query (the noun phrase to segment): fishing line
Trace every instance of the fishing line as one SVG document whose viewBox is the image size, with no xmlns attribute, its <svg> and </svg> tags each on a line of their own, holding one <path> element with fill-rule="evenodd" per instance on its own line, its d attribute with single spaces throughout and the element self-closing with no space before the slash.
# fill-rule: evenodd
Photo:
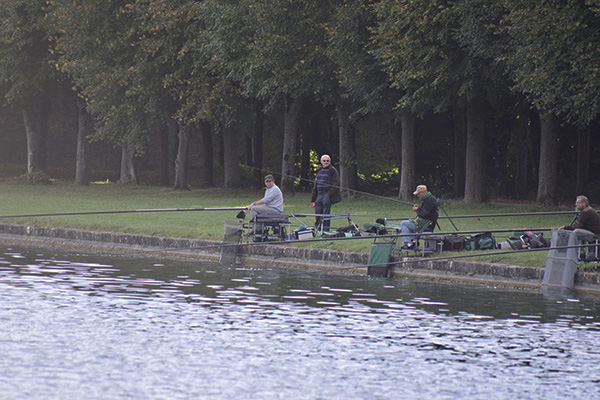
<svg viewBox="0 0 600 400">
<path fill-rule="evenodd" d="M 446 215 L 438 217 L 442 219 L 449 219 L 456 230 L 458 230 L 451 220 L 453 218 L 475 218 L 503 216 L 517 216 L 540 215 L 548 215 L 571 214 L 576 211 L 537 212 L 527 213 L 516 213 L 494 214 L 452 216 L 448 215 L 438 202 L 438 205 Z M 329 185 L 331 186 L 346 191 L 385 200 L 391 201 L 402 204 L 413 206 L 415 203 L 413 203 L 397 199 L 378 195 L 358 190 L 335 185 Z M 297 180 L 305 181 L 311 183 L 315 183 L 316 180 L 309 179 L 270 170 L 262 169 L 243 164 L 239 165 L 250 169 L 263 171 L 272 174 L 279 175 L 282 177 L 288 177 Z M 407 218 L 389 218 L 386 220 L 402 220 Z M 361 216 L 359 213 L 357 216 Z"/>
<path fill-rule="evenodd" d="M 582 245 L 535 248 L 516 250 L 509 250 L 505 251 L 470 254 L 450 256 L 429 258 L 412 258 L 403 260 L 393 261 L 382 263 L 340 267 L 330 267 L 320 268 L 320 270 L 340 270 L 364 268 L 375 266 L 390 266 L 414 263 L 421 262 L 440 261 L 457 259 L 466 258 L 481 257 L 499 255 L 515 254 L 517 253 L 521 254 L 524 253 L 542 251 L 559 250 L 576 248 L 589 247 L 589 244 L 582 244 Z"/>
<path fill-rule="evenodd" d="M 370 193 L 354 189 L 346 188 L 341 186 L 335 185 L 328 185 L 331 187 L 337 188 L 344 191 L 351 192 L 363 195 L 381 199 L 412 206 L 415 204 L 410 202 L 409 202 L 384 196 L 377 195 Z M 306 178 L 303 178 L 299 176 L 290 175 L 280 172 L 267 170 L 254 167 L 242 164 L 240 166 L 251 169 L 256 170 L 260 170 L 267 173 L 279 175 L 283 178 L 284 177 L 288 177 L 297 180 L 305 181 L 310 183 L 314 183 L 317 181 Z"/>
<path fill-rule="evenodd" d="M 55 213 L 24 214 L 10 215 L 0 215 L 0 218 L 38 217 L 60 216 L 79 215 L 109 214 L 130 213 L 149 213 L 158 212 L 191 211 L 221 211 L 242 210 L 246 210 L 248 207 L 207 207 L 203 208 L 180 208 L 158 209 L 148 209 L 126 210 L 102 211 L 69 212 Z"/>
<path fill-rule="evenodd" d="M 248 247 L 274 245 L 278 246 L 287 245 L 315 243 L 345 241 L 357 240 L 394 239 L 401 238 L 407 236 L 415 236 L 415 233 L 405 234 L 398 233 L 398 234 L 373 235 L 365 236 L 340 237 L 322 238 L 297 240 L 281 241 L 268 241 L 258 242 L 236 243 L 224 243 L 190 247 L 175 247 L 160 249 L 166 251 L 178 251 L 186 249 L 193 250 L 199 250 L 212 248 L 229 247 Z M 416 235 L 423 239 L 429 236 L 444 236 L 465 235 L 482 233 L 482 230 L 473 230 L 471 231 L 462 231 L 456 232 L 452 231 L 446 232 L 421 233 Z M 496 233 L 504 233 L 527 230 L 528 231 L 549 231 L 557 228 L 513 228 L 509 229 L 505 229 L 485 230 L 485 232 Z"/>
</svg>

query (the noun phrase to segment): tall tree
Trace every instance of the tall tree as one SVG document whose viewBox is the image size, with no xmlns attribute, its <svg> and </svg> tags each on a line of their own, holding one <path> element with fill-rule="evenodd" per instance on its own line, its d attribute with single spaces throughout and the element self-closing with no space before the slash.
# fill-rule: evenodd
<svg viewBox="0 0 600 400">
<path fill-rule="evenodd" d="M 546 204 L 553 204 L 557 202 L 556 189 L 549 185 L 556 185 L 556 143 L 557 117 L 573 124 L 582 129 L 588 129 L 591 122 L 600 115 L 600 102 L 597 95 L 600 90 L 600 45 L 600 6 L 597 1 L 581 1 L 573 2 L 557 0 L 538 0 L 533 2 L 522 0 L 505 2 L 507 13 L 502 22 L 501 29 L 511 38 L 506 44 L 504 57 L 514 83 L 515 90 L 522 92 L 535 107 L 544 111 L 541 117 L 542 132 L 537 201 Z M 586 164 L 585 151 L 581 151 L 578 164 Z M 580 180 L 573 181 L 582 184 Z M 580 145 L 585 146 L 585 141 Z"/>
<path fill-rule="evenodd" d="M 54 57 L 52 50 L 54 45 L 45 22 L 47 12 L 46 5 L 42 2 L 34 2 L 26 0 L 8 0 L 0 2 L 0 70 L 0 82 L 7 88 L 5 97 L 8 102 L 19 106 L 22 112 L 27 138 L 27 171 L 29 175 L 46 169 L 47 145 L 48 111 L 47 88 L 50 81 L 56 78 L 56 71 L 52 68 Z"/>
<path fill-rule="evenodd" d="M 463 2 L 418 0 L 381 0 L 376 9 L 380 23 L 374 35 L 376 47 L 374 51 L 388 74 L 391 85 L 402 90 L 402 94 L 397 103 L 399 108 L 407 109 L 422 115 L 427 111 L 442 112 L 457 104 L 467 110 L 468 133 L 467 138 L 467 172 L 464 199 L 468 202 L 480 202 L 485 200 L 485 166 L 482 144 L 485 139 L 486 132 L 478 114 L 468 111 L 497 95 L 498 87 L 504 80 L 503 70 L 491 55 L 486 56 L 476 45 L 478 36 L 484 44 L 491 34 L 489 26 L 501 16 L 491 11 L 482 0 L 471 0 Z"/>
<path fill-rule="evenodd" d="M 540 150 L 539 173 L 537 196 L 536 201 L 541 204 L 550 205 L 555 205 L 557 202 L 557 156 L 559 125 L 557 117 L 551 113 L 547 112 L 540 113 L 541 133 Z"/>
<path fill-rule="evenodd" d="M 600 101 L 597 94 L 600 90 L 600 45 L 600 5 L 597 0 L 585 1 L 542 0 L 532 1 L 517 0 L 504 3 L 508 11 L 502 22 L 502 29 L 511 39 L 506 45 L 504 59 L 507 63 L 516 89 L 525 94 L 530 102 L 537 108 L 563 117 L 568 122 L 584 128 L 588 126 L 600 113 Z"/>
<path fill-rule="evenodd" d="M 245 0 L 226 2 L 210 0 L 204 2 L 207 29 L 210 41 L 206 47 L 212 67 L 237 80 L 248 94 L 265 101 L 267 110 L 277 102 L 285 102 L 285 112 L 284 145 L 282 155 L 282 175 L 281 186 L 284 191 L 293 190 L 297 150 L 296 145 L 301 127 L 300 113 L 306 97 L 322 99 L 329 95 L 331 88 L 331 65 L 325 53 L 326 23 L 332 10 L 330 1 L 299 2 L 292 0 Z"/>
<path fill-rule="evenodd" d="M 130 158 L 145 151 L 148 140 L 156 131 L 156 127 L 166 125 L 174 110 L 171 98 L 165 90 L 163 79 L 169 67 L 153 53 L 144 39 L 143 18 L 129 2 L 122 0 L 89 0 L 83 5 L 74 0 L 52 0 L 52 21 L 60 33 L 57 37 L 57 49 L 60 55 L 57 67 L 72 77 L 75 85 L 87 101 L 87 109 L 97 117 L 97 129 L 93 138 L 111 141 L 124 149 L 121 167 L 121 177 L 132 176 L 133 163 Z M 132 178 L 127 182 L 136 182 Z"/>
<path fill-rule="evenodd" d="M 390 113 L 393 106 L 391 94 L 387 80 L 375 58 L 369 52 L 371 41 L 371 31 L 377 23 L 373 7 L 374 1 L 354 0 L 333 2 L 335 10 L 327 29 L 328 34 L 327 53 L 334 65 L 335 82 L 332 102 L 336 105 L 339 130 L 340 164 L 340 175 L 342 186 L 352 189 L 358 189 L 358 156 L 356 152 L 356 124 L 361 117 L 370 113 L 379 112 Z"/>
<path fill-rule="evenodd" d="M 413 192 L 416 184 L 415 157 L 416 159 L 415 148 L 416 150 L 417 119 L 416 115 L 409 111 L 405 110 L 400 114 L 401 126 L 401 150 L 402 154 L 400 175 L 401 174 L 399 193 L 399 198 L 407 200 L 413 198 Z"/>
<path fill-rule="evenodd" d="M 81 185 L 85 185 L 89 184 L 89 173 L 88 162 L 89 142 L 88 137 L 93 134 L 93 120 L 91 116 L 87 111 L 85 101 L 78 97 L 76 101 L 77 102 L 78 118 L 77 150 L 76 163 L 76 172 L 75 183 Z"/>
</svg>

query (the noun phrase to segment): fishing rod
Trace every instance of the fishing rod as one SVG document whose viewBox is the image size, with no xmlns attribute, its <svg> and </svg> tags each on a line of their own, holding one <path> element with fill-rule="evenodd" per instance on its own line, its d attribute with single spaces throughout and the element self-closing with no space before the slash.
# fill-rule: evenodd
<svg viewBox="0 0 600 400">
<path fill-rule="evenodd" d="M 415 236 L 415 233 L 405 234 L 391 234 L 363 236 L 341 237 L 321 238 L 283 241 L 236 243 L 228 243 L 226 242 L 200 246 L 186 247 L 176 247 L 160 249 L 166 251 L 178 251 L 183 249 L 196 250 L 200 250 L 212 248 L 231 247 L 249 247 L 273 245 L 286 245 L 331 242 L 343 241 L 360 240 L 391 239 L 395 239 L 407 236 Z M 457 232 L 451 231 L 447 232 L 421 233 L 417 235 L 424 239 L 429 236 L 464 235 L 482 233 L 482 230 L 475 230 L 471 231 L 461 231 Z M 513 228 L 509 229 L 484 230 L 485 232 L 496 233 L 505 233 L 519 231 L 549 231 L 556 228 Z"/>
<path fill-rule="evenodd" d="M 537 212 L 527 213 L 514 213 L 492 214 L 470 215 L 466 215 L 450 216 L 441 205 L 438 198 L 438 205 L 445 215 L 438 218 L 440 218 L 449 220 L 457 232 L 458 229 L 452 220 L 454 218 L 480 218 L 497 217 L 520 216 L 551 215 L 571 214 L 576 211 Z M 370 193 L 358 190 L 342 187 L 343 186 L 329 185 L 331 186 L 346 191 L 381 199 L 412 206 L 416 203 L 409 202 L 389 197 L 377 195 Z M 281 173 L 276 171 L 264 170 L 263 171 L 273 174 L 279 175 L 282 177 L 287 177 L 311 183 L 315 183 L 315 180 L 304 178 L 297 176 Z M 243 167 L 258 170 L 263 170 L 248 165 L 240 164 Z M 386 218 L 390 221 L 407 219 L 405 218 Z"/>
<path fill-rule="evenodd" d="M 413 206 L 414 203 L 409 202 L 384 196 L 382 196 L 362 191 L 348 188 L 337 185 L 327 185 L 331 187 L 337 188 L 344 191 L 351 192 L 368 196 L 385 200 L 391 201 L 402 204 Z M 242 164 L 240 166 L 251 169 L 255 170 L 259 170 L 273 174 L 280 175 L 282 178 L 285 177 L 291 178 L 295 180 L 305 181 L 310 183 L 314 183 L 317 181 L 297 176 L 291 175 L 280 172 L 261 169 L 254 167 Z"/>
<path fill-rule="evenodd" d="M 448 219 L 452 225 L 455 229 L 456 231 L 460 231 L 459 230 L 454 223 L 446 211 L 441 205 L 439 199 L 437 199 L 438 206 L 444 213 L 446 217 L 444 218 L 448 218 Z M 436 220 L 436 225 L 437 223 L 439 228 L 439 225 Z M 439 216 L 438 217 L 439 219 Z"/>
<path fill-rule="evenodd" d="M 443 216 L 439 216 L 439 219 L 452 218 L 458 218 L 456 219 L 465 218 L 478 218 L 499 217 L 522 216 L 527 216 L 550 215 L 555 215 L 572 214 L 576 211 L 551 211 L 547 212 L 541 212 L 519 213 L 512 213 L 490 214 L 485 214 L 463 215 Z M 392 221 L 403 220 L 407 218 L 387 218 L 388 221 Z"/>
<path fill-rule="evenodd" d="M 426 258 L 412 258 L 400 260 L 381 263 L 368 264 L 340 267 L 328 267 L 322 268 L 319 270 L 340 270 L 364 268 L 375 266 L 390 266 L 414 263 L 422 262 L 441 261 L 465 258 L 482 257 L 488 256 L 503 255 L 519 253 L 519 254 L 539 251 L 560 250 L 585 247 L 589 247 L 588 243 L 583 245 L 563 246 L 540 248 L 535 248 L 515 250 L 511 250 L 492 252 L 458 255 L 440 257 Z"/>
<path fill-rule="evenodd" d="M 9 218 L 32 217 L 68 216 L 73 215 L 83 215 L 106 214 L 138 213 L 168 212 L 172 212 L 177 211 L 177 212 L 188 211 L 221 211 L 242 210 L 246 210 L 248 207 L 206 207 L 202 208 L 177 208 L 155 209 L 147 209 L 125 210 L 101 211 L 68 212 L 56 213 L 23 214 L 9 215 L 0 215 L 0 218 Z"/>
</svg>

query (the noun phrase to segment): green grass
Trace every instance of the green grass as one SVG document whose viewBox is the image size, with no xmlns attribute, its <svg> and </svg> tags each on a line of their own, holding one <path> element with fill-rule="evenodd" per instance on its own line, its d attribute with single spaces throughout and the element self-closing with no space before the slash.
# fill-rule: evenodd
<svg viewBox="0 0 600 400">
<path fill-rule="evenodd" d="M 241 207 L 261 198 L 264 191 L 254 190 L 204 189 L 188 191 L 175 191 L 168 188 L 141 186 L 125 186 L 117 184 L 93 184 L 85 187 L 62 183 L 47 185 L 26 184 L 16 181 L 0 182 L 0 215 L 126 210 L 147 209 L 221 207 Z M 42 226 L 71 228 L 162 236 L 222 240 L 224 220 L 235 220 L 236 211 L 198 211 L 186 212 L 139 213 L 11 218 L 1 217 L 1 222 Z M 331 213 L 350 213 L 354 222 L 360 227 L 380 217 L 395 218 L 409 218 L 414 216 L 410 206 L 390 199 L 383 199 L 365 195 L 346 196 L 341 203 L 334 205 Z M 477 218 L 457 218 L 453 220 L 459 230 L 479 230 L 539 228 L 551 228 L 570 223 L 572 216 L 568 215 Z M 442 201 L 443 208 L 450 215 L 500 214 L 505 213 L 547 211 L 558 210 L 529 204 L 508 204 L 494 203 L 478 205 Z M 476 257 L 480 260 L 542 267 L 545 263 L 546 252 Z M 285 196 L 285 214 L 314 213 L 308 192 Z M 352 240 L 298 245 L 361 252 L 368 252 L 371 240 Z M 439 219 L 442 232 L 451 232 L 455 229 L 447 219 Z M 315 219 L 308 217 L 301 220 L 307 225 L 312 226 Z M 345 219 L 332 222 L 333 227 L 344 225 Z M 508 234 L 497 233 L 497 241 L 503 241 Z M 444 255 L 458 255 L 463 253 L 444 253 Z"/>
</svg>

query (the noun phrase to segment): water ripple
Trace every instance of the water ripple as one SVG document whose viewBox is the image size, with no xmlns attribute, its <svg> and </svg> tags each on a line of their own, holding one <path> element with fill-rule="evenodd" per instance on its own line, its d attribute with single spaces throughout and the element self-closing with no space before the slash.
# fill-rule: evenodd
<svg viewBox="0 0 600 400">
<path fill-rule="evenodd" d="M 361 398 L 451 399 L 596 398 L 600 395 L 600 351 L 597 345 L 600 320 L 598 297 L 551 297 L 535 292 L 502 290 L 414 281 L 372 281 L 362 277 L 314 276 L 264 268 L 226 268 L 212 264 L 118 258 L 65 254 L 47 254 L 32 249 L 3 250 L 0 265 L 0 347 L 0 398 L 23 399 L 76 398 L 187 399 L 191 398 L 332 399 Z"/>
</svg>

